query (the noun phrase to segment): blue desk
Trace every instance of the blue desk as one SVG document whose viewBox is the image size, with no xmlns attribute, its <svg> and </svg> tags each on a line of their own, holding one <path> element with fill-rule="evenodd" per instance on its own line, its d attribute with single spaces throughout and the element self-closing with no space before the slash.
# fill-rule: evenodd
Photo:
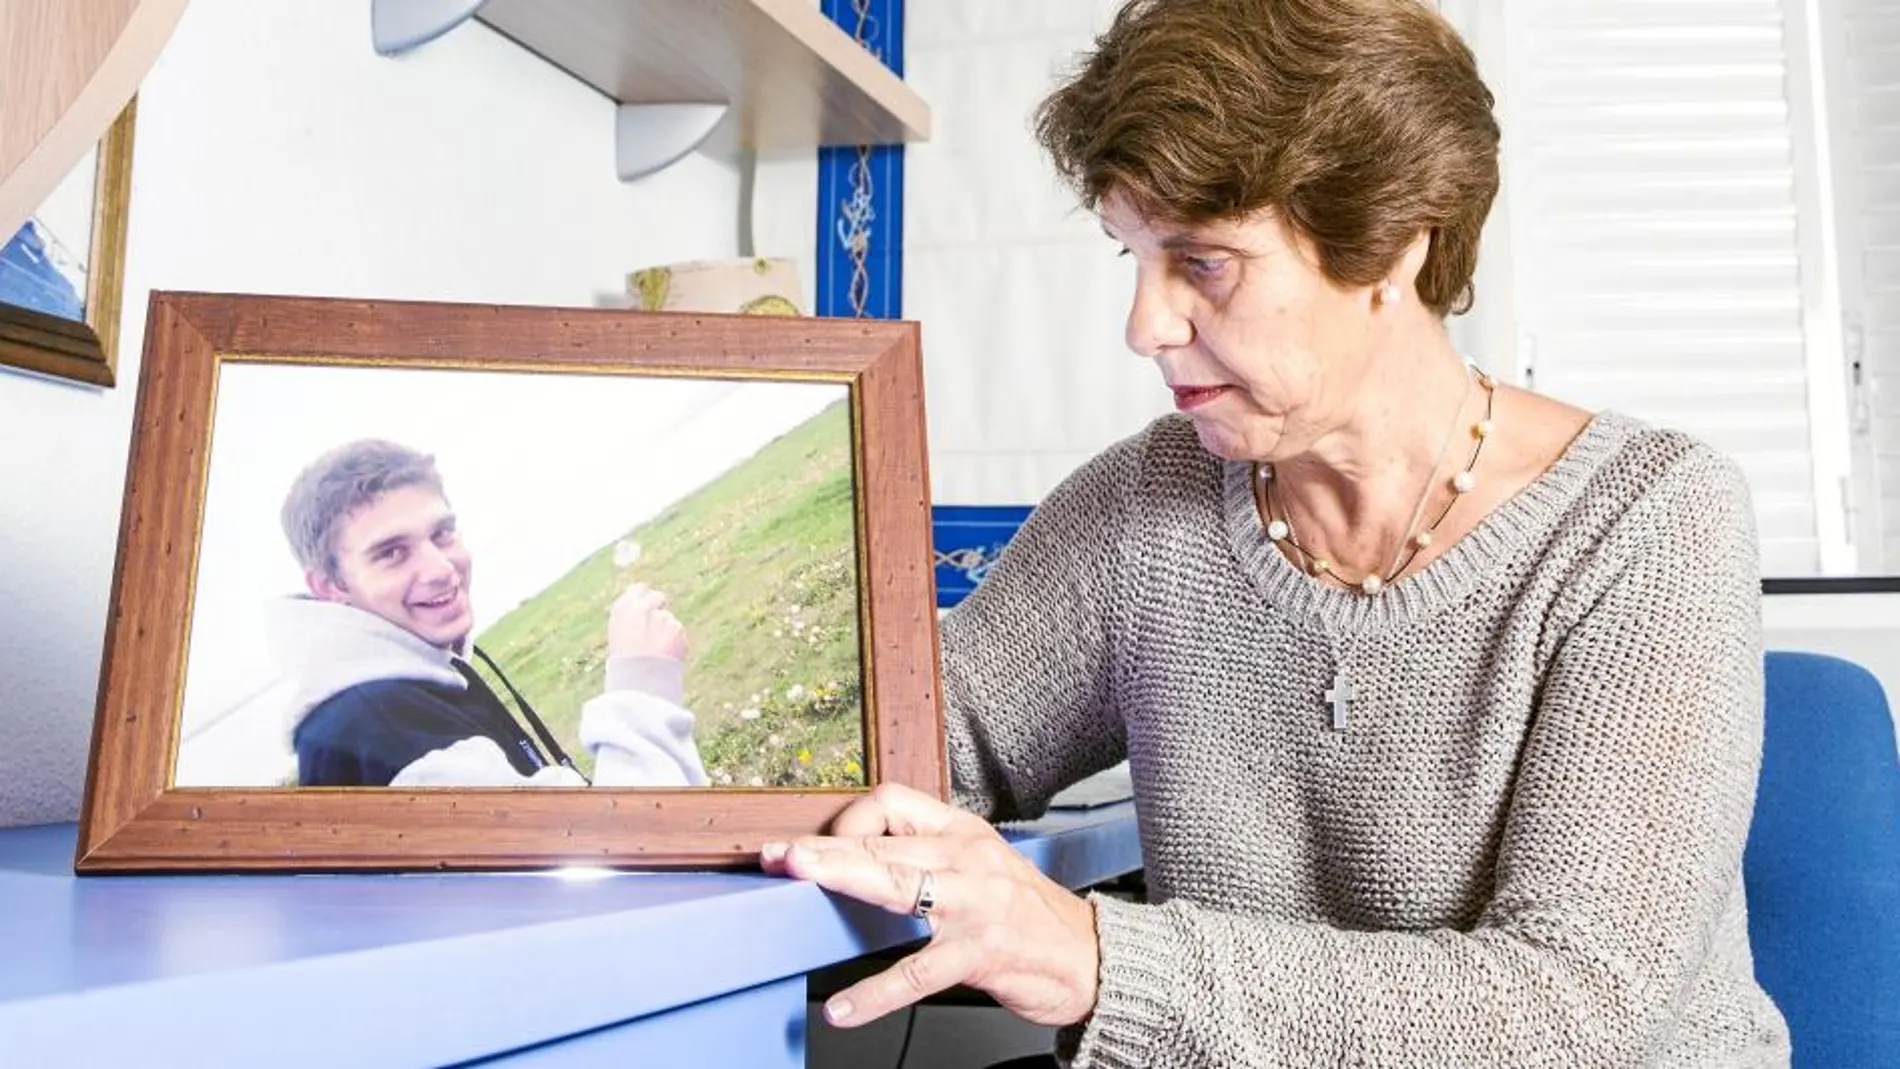
<svg viewBox="0 0 1900 1069">
<path fill-rule="evenodd" d="M 417 1066 L 462 1062 L 535 1067 L 578 1065 L 795 1067 L 804 1064 L 805 973 L 923 936 L 921 923 L 835 898 L 807 884 L 753 874 L 481 874 L 73 877 L 73 825 L 0 830 L 0 1066 Z M 1061 883 L 1082 887 L 1141 867 L 1131 802 L 1007 828 L 1018 849 Z"/>
</svg>

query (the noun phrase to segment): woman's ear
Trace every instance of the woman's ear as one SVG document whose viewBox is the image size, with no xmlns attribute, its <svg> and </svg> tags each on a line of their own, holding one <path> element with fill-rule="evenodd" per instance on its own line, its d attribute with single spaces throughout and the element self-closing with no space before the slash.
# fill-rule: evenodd
<svg viewBox="0 0 1900 1069">
<path fill-rule="evenodd" d="M 1420 230 L 1404 250 L 1384 279 L 1371 287 L 1371 303 L 1375 311 L 1398 304 L 1409 294 L 1417 294 L 1417 280 L 1430 253 L 1435 237 L 1435 230 Z"/>
<path fill-rule="evenodd" d="M 1415 290 L 1417 279 L 1430 255 L 1431 249 L 1435 239 L 1435 230 L 1428 229 L 1419 231 L 1403 253 L 1398 264 L 1393 271 L 1394 279 L 1403 288 Z"/>
</svg>

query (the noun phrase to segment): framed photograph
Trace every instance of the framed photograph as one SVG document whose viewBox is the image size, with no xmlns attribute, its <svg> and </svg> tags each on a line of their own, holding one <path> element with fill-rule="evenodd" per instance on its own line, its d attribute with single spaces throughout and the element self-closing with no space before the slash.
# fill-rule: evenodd
<svg viewBox="0 0 1900 1069">
<path fill-rule="evenodd" d="M 107 387 L 115 386 L 136 105 L 136 98 L 129 102 L 95 148 L 80 161 L 33 216 L 0 246 L 0 364 L 51 376 Z"/>
<path fill-rule="evenodd" d="M 765 840 L 820 831 L 856 795 L 890 781 L 946 797 L 918 328 L 899 322 L 156 292 L 151 301 L 76 871 L 748 866 Z"/>
</svg>

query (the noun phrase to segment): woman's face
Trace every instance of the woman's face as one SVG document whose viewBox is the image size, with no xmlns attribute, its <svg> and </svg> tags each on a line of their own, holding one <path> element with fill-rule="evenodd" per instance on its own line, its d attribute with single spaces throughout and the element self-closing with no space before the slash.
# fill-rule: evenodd
<svg viewBox="0 0 1900 1069">
<path fill-rule="evenodd" d="M 1192 419 L 1202 445 L 1215 455 L 1234 460 L 1280 460 L 1307 450 L 1326 433 L 1346 424 L 1378 341 L 1391 328 L 1379 322 L 1370 289 L 1342 289 L 1323 276 L 1311 243 L 1290 233 L 1272 212 L 1244 220 L 1189 226 L 1146 218 L 1113 193 L 1101 201 L 1099 214 L 1105 230 L 1136 263 L 1137 281 L 1125 337 L 1130 349 L 1155 361 L 1178 407 Z"/>
</svg>

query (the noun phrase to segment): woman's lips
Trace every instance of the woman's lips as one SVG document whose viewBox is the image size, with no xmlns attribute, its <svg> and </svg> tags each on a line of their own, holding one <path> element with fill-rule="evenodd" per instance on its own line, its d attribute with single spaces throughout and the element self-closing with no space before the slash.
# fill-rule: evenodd
<svg viewBox="0 0 1900 1069">
<path fill-rule="evenodd" d="M 1225 392 L 1230 387 L 1224 386 L 1176 386 L 1172 388 L 1177 409 L 1181 411 L 1186 411 L 1208 404 Z"/>
</svg>

